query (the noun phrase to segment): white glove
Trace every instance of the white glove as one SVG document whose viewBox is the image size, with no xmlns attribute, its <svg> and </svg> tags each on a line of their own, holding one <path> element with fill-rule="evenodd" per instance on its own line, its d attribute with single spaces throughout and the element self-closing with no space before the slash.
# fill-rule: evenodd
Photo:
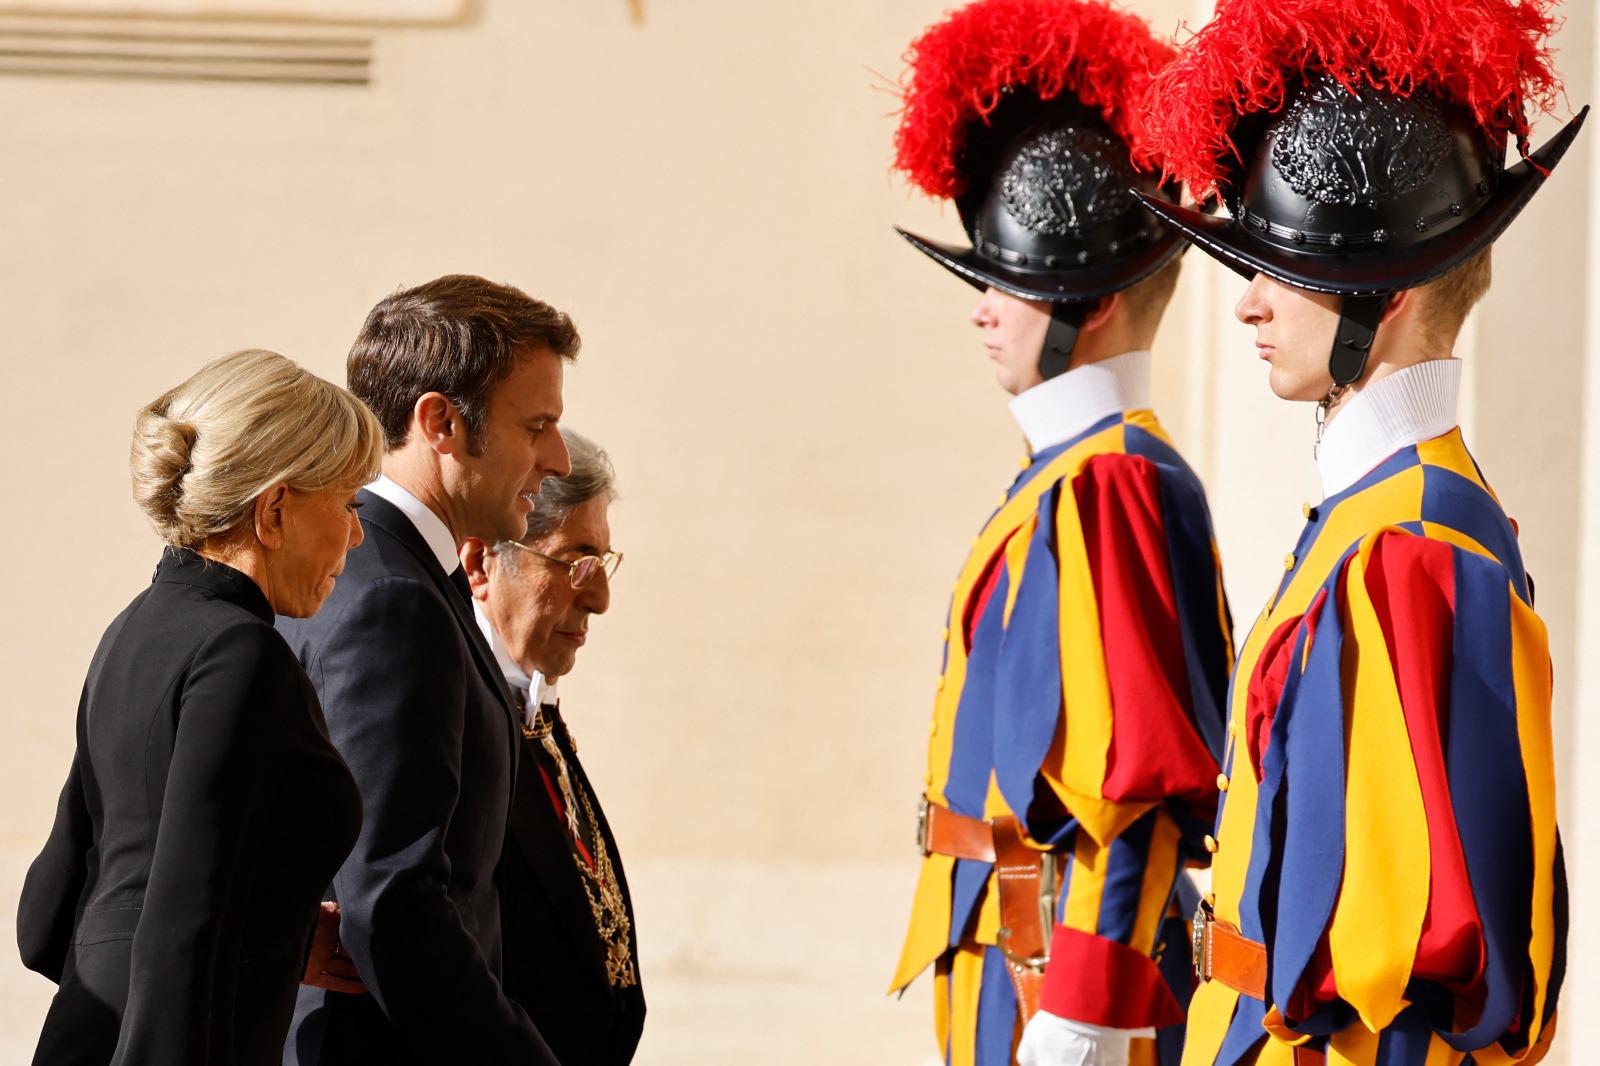
<svg viewBox="0 0 1600 1066">
<path fill-rule="evenodd" d="M 1128 1066 L 1131 1039 L 1135 1037 L 1154 1037 L 1154 1030 L 1148 1027 L 1140 1029 L 1116 1029 L 1070 1020 L 1039 1010 L 1025 1026 L 1016 1054 L 1017 1066 Z"/>
</svg>

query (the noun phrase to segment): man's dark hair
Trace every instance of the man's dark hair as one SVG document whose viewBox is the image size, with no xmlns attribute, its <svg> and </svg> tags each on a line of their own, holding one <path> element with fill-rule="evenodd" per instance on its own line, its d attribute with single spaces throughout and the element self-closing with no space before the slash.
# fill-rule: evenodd
<svg viewBox="0 0 1600 1066">
<path fill-rule="evenodd" d="M 575 359 L 581 340 L 569 316 L 515 288 L 471 275 L 448 275 L 386 297 L 371 310 L 346 360 L 349 390 L 372 409 L 382 426 L 387 450 L 405 443 L 415 402 L 424 394 L 437 391 L 452 402 L 463 420 L 472 454 L 479 453 L 489 397 L 521 357 L 545 349 L 566 360 Z"/>
</svg>

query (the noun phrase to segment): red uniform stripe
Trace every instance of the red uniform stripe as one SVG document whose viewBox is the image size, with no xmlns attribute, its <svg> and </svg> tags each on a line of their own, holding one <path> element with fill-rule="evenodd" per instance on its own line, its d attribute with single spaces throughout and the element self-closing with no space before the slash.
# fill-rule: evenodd
<svg viewBox="0 0 1600 1066">
<path fill-rule="evenodd" d="M 1378 539 L 1367 572 L 1367 585 L 1383 631 L 1403 707 L 1428 824 L 1431 870 L 1429 902 L 1414 965 L 1414 975 L 1436 981 L 1460 995 L 1480 981 L 1484 967 L 1485 945 L 1455 817 L 1444 753 L 1454 628 L 1454 560 L 1451 545 L 1418 537 L 1395 535 Z"/>
<path fill-rule="evenodd" d="M 1097 601 L 1114 722 L 1102 796 L 1117 801 L 1182 797 L 1204 807 L 1214 801 L 1217 764 L 1196 731 L 1189 714 L 1190 692 L 1161 508 L 1159 472 L 1155 464 L 1140 456 L 1111 454 L 1093 458 L 1073 484 Z"/>
</svg>

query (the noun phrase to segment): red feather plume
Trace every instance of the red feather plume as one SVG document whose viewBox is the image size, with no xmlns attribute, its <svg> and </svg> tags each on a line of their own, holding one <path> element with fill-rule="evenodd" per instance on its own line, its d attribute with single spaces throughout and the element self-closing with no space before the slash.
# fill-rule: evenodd
<svg viewBox="0 0 1600 1066">
<path fill-rule="evenodd" d="M 1007 88 L 1029 88 L 1046 100 L 1068 92 L 1101 113 L 1110 127 L 1129 144 L 1135 161 L 1142 166 L 1153 165 L 1143 147 L 1138 107 L 1155 73 L 1177 53 L 1170 44 L 1154 36 L 1146 22 L 1101 0 L 977 0 L 926 30 L 906 51 L 907 72 L 901 82 L 903 106 L 896 142 L 895 168 L 932 197 L 954 197 L 965 190 L 966 178 L 958 164 L 971 124 L 988 119 Z"/>
<path fill-rule="evenodd" d="M 1166 176 L 1182 179 L 1197 195 L 1214 196 L 1227 159 L 1238 157 L 1231 135 L 1241 116 L 1281 108 L 1287 92 L 1310 71 L 1324 71 L 1350 88 L 1363 84 L 1404 96 L 1425 89 L 1469 109 L 1487 133 L 1525 138 L 1529 129 L 1525 103 L 1550 112 L 1561 89 L 1547 41 L 1558 23 L 1550 11 L 1558 0 L 1219 0 L 1215 16 L 1155 79 L 1143 111 L 1147 149 L 1163 161 Z"/>
</svg>

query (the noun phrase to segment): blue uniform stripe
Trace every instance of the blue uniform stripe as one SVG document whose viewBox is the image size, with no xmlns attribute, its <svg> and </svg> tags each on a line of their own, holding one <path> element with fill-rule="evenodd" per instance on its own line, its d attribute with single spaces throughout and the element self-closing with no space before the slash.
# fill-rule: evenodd
<svg viewBox="0 0 1600 1066">
<path fill-rule="evenodd" d="M 952 909 L 948 943 L 952 947 L 958 946 L 966 937 L 973 910 L 991 876 L 993 869 L 992 864 L 966 859 L 957 859 L 952 880 Z"/>
<path fill-rule="evenodd" d="M 974 629 L 973 640 L 956 715 L 945 795 L 951 809 L 971 817 L 983 817 L 992 764 L 995 684 L 998 655 L 1003 636 L 1004 605 L 1008 591 L 1008 578 L 1003 569 Z"/>
<path fill-rule="evenodd" d="M 1050 826 L 1035 826 L 1029 819 L 1038 771 L 1047 756 L 1062 718 L 1063 690 L 1061 671 L 1059 583 L 1055 553 L 1056 511 L 1063 488 L 1059 483 L 1043 495 L 1010 622 L 1000 643 L 995 681 L 995 724 L 993 732 L 993 762 L 998 787 L 1009 808 L 1021 818 L 1031 838 L 1039 841 L 1060 828 L 1058 816 Z"/>
<path fill-rule="evenodd" d="M 1455 472 L 1441 467 L 1427 466 L 1424 471 L 1422 519 L 1446 526 L 1469 536 L 1501 562 L 1520 598 L 1527 602 L 1529 598 L 1526 578 L 1515 532 L 1504 512 L 1487 492 L 1477 484 Z"/>
<path fill-rule="evenodd" d="M 1401 1012 L 1380 1035 L 1379 1047 L 1372 1066 L 1426 1066 L 1433 1028 L 1427 1019 L 1424 1011 L 1415 1006 Z"/>
<path fill-rule="evenodd" d="M 1457 1050 L 1469 1051 L 1501 1035 L 1518 1015 L 1530 928 L 1533 842 L 1528 821 L 1529 799 L 1517 729 L 1510 632 L 1510 593 L 1504 569 L 1492 560 L 1455 549 L 1455 614 L 1462 623 L 1455 626 L 1446 755 L 1452 802 L 1476 905 L 1485 931 L 1487 1000 L 1477 1024 L 1460 1036 L 1446 1037 Z"/>
<path fill-rule="evenodd" d="M 1315 620 L 1315 636 L 1306 659 L 1307 630 L 1302 626 L 1293 649 L 1290 672 L 1280 701 L 1263 763 L 1256 837 L 1251 855 L 1271 859 L 1251 864 L 1241 905 L 1242 922 L 1249 905 L 1252 937 L 1266 943 L 1272 960 L 1269 990 L 1274 1002 L 1286 1005 L 1312 956 L 1338 896 L 1345 850 L 1344 691 L 1340 661 L 1344 642 L 1339 593 L 1345 566 L 1336 566 L 1324 587 L 1326 594 Z"/>
<path fill-rule="evenodd" d="M 994 672 L 1001 635 L 1007 579 L 1003 571 L 975 629 L 973 645 L 957 712 L 948 779 L 944 789 L 949 808 L 970 817 L 982 818 L 992 768 Z M 971 912 L 990 876 L 991 864 L 958 859 L 953 880 L 949 944 L 959 944 Z"/>
<path fill-rule="evenodd" d="M 1236 1066 L 1239 1062 L 1250 1061 L 1255 1048 L 1268 1037 L 1263 1027 L 1267 1009 L 1263 1002 L 1248 996 L 1240 995 L 1237 1000 L 1233 1017 L 1213 1066 Z"/>
<path fill-rule="evenodd" d="M 1137 820 L 1112 842 L 1107 855 L 1103 889 L 1096 933 L 1123 944 L 1131 940 L 1136 921 L 1154 828 L 1158 812 L 1152 810 Z"/>
<path fill-rule="evenodd" d="M 1123 416 L 1120 412 L 1102 419 L 1065 441 L 1048 447 L 1030 455 L 1030 465 L 1017 477 L 1007 495 L 1008 499 L 1035 477 L 1038 473 L 1066 451 L 1092 436 L 1111 428 L 1123 420 Z"/>
<path fill-rule="evenodd" d="M 1018 1011 L 1015 990 L 1008 973 L 1005 956 L 993 947 L 984 950 L 983 972 L 976 1027 L 975 1066 L 1012 1066 L 1012 1040 Z"/>
</svg>

